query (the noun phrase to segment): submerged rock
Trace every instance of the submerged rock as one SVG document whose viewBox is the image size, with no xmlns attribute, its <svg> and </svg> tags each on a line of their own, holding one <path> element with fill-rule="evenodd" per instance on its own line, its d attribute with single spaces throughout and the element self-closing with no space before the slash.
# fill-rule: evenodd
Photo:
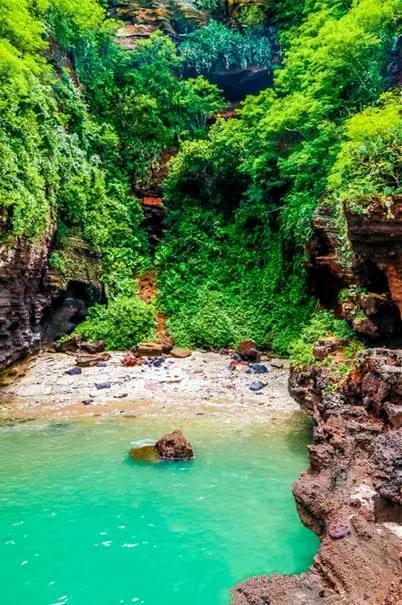
<svg viewBox="0 0 402 605">
<path fill-rule="evenodd" d="M 189 441 L 186 439 L 181 431 L 176 430 L 171 433 L 164 436 L 155 445 L 156 450 L 160 459 L 167 460 L 191 460 L 194 456 L 193 448 Z"/>
<path fill-rule="evenodd" d="M 159 457 L 154 444 L 144 443 L 134 447 L 129 451 L 129 454 L 132 459 L 138 461 L 152 462 L 155 463 L 159 461 Z"/>
</svg>

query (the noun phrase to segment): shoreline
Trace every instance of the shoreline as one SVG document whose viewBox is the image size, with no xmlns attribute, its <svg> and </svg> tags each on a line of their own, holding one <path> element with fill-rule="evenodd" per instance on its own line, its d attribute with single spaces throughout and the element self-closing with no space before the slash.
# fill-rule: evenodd
<svg viewBox="0 0 402 605">
<path fill-rule="evenodd" d="M 260 424 L 301 411 L 288 392 L 289 363 L 284 360 L 276 361 L 282 367 L 271 367 L 269 362 L 263 362 L 269 372 L 262 374 L 249 373 L 248 365 L 238 365 L 230 367 L 230 356 L 216 353 L 194 351 L 190 357 L 183 359 L 166 358 L 160 367 L 149 365 L 125 367 L 121 363 L 124 353 L 111 352 L 110 360 L 100 367 L 83 367 L 80 374 L 71 376 L 65 373 L 76 365 L 74 357 L 63 353 L 42 353 L 24 362 L 15 369 L 16 376 L 10 378 L 9 383 L 0 387 L 0 423 L 41 419 L 76 419 L 130 417 L 164 418 L 178 421 L 201 416 L 216 418 L 222 423 Z M 265 385 L 259 392 L 250 391 L 250 385 L 258 380 Z"/>
</svg>

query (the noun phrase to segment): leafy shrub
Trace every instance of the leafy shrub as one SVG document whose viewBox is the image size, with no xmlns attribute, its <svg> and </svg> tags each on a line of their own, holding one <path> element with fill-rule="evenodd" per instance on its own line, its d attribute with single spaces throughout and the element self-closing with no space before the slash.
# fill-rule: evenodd
<svg viewBox="0 0 402 605">
<path fill-rule="evenodd" d="M 252 66 L 261 66 L 268 67 L 271 63 L 271 44 L 269 38 L 258 29 L 248 29 L 244 34 L 217 21 L 211 21 L 208 25 L 192 32 L 180 46 L 180 53 L 183 59 L 184 68 L 191 72 L 207 74 L 214 70 L 218 70 Z"/>
<path fill-rule="evenodd" d="M 301 331 L 300 336 L 291 343 L 289 348 L 291 360 L 293 364 L 301 366 L 307 366 L 316 363 L 313 353 L 314 344 L 321 338 L 332 336 L 348 339 L 353 338 L 353 331 L 345 320 L 336 320 L 331 311 L 321 310 L 313 314 L 309 323 L 304 326 Z"/>
<path fill-rule="evenodd" d="M 329 186 L 334 198 L 341 203 L 346 202 L 349 208 L 357 210 L 363 208 L 373 201 L 378 201 L 392 212 L 393 198 L 402 193 L 401 170 L 402 144 L 402 109 L 398 95 L 389 93 L 382 96 L 378 105 L 366 109 L 350 118 L 345 125 L 346 139 L 342 144 L 328 180 Z"/>
<path fill-rule="evenodd" d="M 147 339 L 154 338 L 156 323 L 155 308 L 151 305 L 147 304 L 138 297 L 121 295 L 114 299 L 110 300 L 107 306 L 96 305 L 89 310 L 89 317 L 75 329 L 80 334 L 86 339 L 93 341 L 104 339 L 107 349 L 128 349 Z"/>
</svg>

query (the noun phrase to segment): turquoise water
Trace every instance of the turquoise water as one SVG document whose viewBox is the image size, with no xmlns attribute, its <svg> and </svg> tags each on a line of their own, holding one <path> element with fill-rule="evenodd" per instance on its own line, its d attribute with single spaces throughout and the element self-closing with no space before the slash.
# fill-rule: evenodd
<svg viewBox="0 0 402 605">
<path fill-rule="evenodd" d="M 306 446 L 309 436 L 304 420 L 295 419 L 272 427 L 245 428 L 222 427 L 204 419 L 181 427 L 192 441 L 196 451 L 196 459 L 190 463 L 165 463 L 155 465 L 130 461 L 126 454 L 132 440 L 148 437 L 156 438 L 175 427 L 136 420 L 122 420 L 103 422 L 18 426 L 0 429 L 0 605 L 117 605 L 121 604 L 172 605 L 224 605 L 230 601 L 228 590 L 236 583 L 255 574 L 278 572 L 300 572 L 308 567 L 317 548 L 317 539 L 299 522 L 290 490 L 291 483 L 306 466 Z"/>
</svg>

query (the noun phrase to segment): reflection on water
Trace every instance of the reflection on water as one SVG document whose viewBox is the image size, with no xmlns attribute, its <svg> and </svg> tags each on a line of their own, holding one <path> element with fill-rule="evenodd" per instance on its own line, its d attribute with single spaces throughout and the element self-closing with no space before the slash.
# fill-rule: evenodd
<svg viewBox="0 0 402 605">
<path fill-rule="evenodd" d="M 0 605 L 48 605 L 53 604 L 104 605 L 137 603 L 151 605 L 222 605 L 229 602 L 228 588 L 251 575 L 276 572 L 291 573 L 306 570 L 317 547 L 317 539 L 299 522 L 290 489 L 291 483 L 306 466 L 306 444 L 309 438 L 309 428 L 304 416 L 296 415 L 270 426 L 222 426 L 204 417 L 179 425 L 140 419 L 85 423 L 30 424 L 1 428 L 0 438 Z M 131 442 L 143 439 L 156 439 L 174 428 L 181 428 L 194 446 L 197 458 L 191 463 L 164 463 L 150 465 L 130 460 L 127 455 Z"/>
</svg>

